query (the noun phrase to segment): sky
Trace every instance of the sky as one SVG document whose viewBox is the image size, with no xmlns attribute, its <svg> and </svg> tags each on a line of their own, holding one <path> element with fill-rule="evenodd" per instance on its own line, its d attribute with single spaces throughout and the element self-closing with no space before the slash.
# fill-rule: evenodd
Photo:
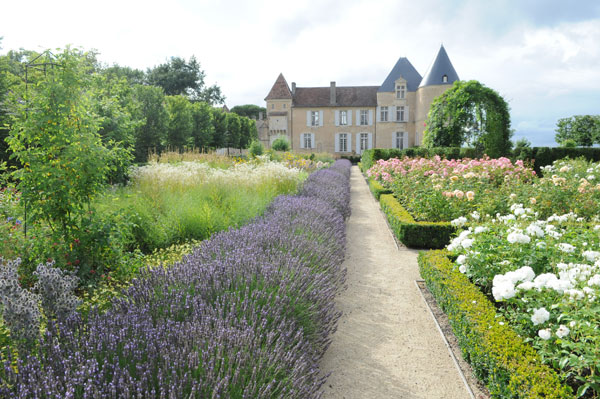
<svg viewBox="0 0 600 399">
<path fill-rule="evenodd" d="M 338 86 L 381 85 L 399 57 L 407 57 L 423 77 L 442 43 L 461 80 L 475 79 L 501 94 L 510 106 L 514 139 L 526 138 L 536 146 L 553 145 L 556 123 L 560 118 L 586 114 L 600 114 L 600 0 L 565 1 L 561 0 L 297 0 L 293 2 L 269 0 L 240 1 L 198 0 L 105 0 L 101 2 L 84 0 L 42 0 L 16 1 L 0 0 L 0 20 L 1 54 L 21 48 L 36 50 L 63 48 L 69 44 L 85 50 L 96 49 L 102 62 L 144 69 L 166 62 L 172 56 L 197 58 L 206 74 L 206 83 L 220 85 L 229 107 L 245 104 L 265 105 L 264 99 L 280 73 L 300 87 L 327 86 L 334 80 Z"/>
</svg>

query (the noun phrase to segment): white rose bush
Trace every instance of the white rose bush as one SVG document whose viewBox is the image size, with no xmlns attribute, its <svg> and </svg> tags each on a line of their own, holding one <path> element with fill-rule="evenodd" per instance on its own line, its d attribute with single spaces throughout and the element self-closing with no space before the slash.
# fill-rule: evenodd
<svg viewBox="0 0 600 399">
<path fill-rule="evenodd" d="M 466 215 L 454 224 L 465 227 L 446 248 L 456 257 L 455 267 L 494 300 L 499 313 L 508 319 L 512 328 L 538 351 L 544 362 L 556 369 L 564 382 L 572 386 L 578 397 L 600 398 L 600 229 L 597 222 L 588 222 L 574 213 L 555 215 L 543 219 L 535 209 L 535 203 L 512 203 L 510 214 L 498 215 L 482 222 Z"/>
</svg>

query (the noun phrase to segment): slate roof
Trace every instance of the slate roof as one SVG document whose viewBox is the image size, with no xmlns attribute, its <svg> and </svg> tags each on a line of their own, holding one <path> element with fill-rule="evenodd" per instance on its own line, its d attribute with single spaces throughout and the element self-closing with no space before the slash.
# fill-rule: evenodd
<svg viewBox="0 0 600 399">
<path fill-rule="evenodd" d="M 453 84 L 453 82 L 459 80 L 459 78 L 442 44 L 434 61 L 425 75 L 425 76 L 421 82 L 419 87 L 423 87 L 433 85 Z M 447 82 L 443 82 L 442 78 L 445 74 L 448 77 Z"/>
<path fill-rule="evenodd" d="M 400 77 L 404 78 L 407 82 L 407 89 L 412 92 L 416 91 L 422 79 L 422 77 L 406 57 L 400 57 L 397 62 L 380 87 L 378 91 L 381 92 L 395 92 L 395 81 Z"/>
<path fill-rule="evenodd" d="M 336 105 L 330 104 L 330 87 L 317 87 L 303 88 L 297 87 L 294 96 L 294 107 L 313 107 L 340 106 L 357 107 L 361 106 L 366 107 L 377 107 L 377 94 L 378 86 L 351 86 L 345 87 L 336 87 Z"/>
<path fill-rule="evenodd" d="M 290 89 L 282 73 L 281 72 L 276 81 L 270 91 L 265 100 L 278 99 L 292 99 L 292 94 Z"/>
</svg>

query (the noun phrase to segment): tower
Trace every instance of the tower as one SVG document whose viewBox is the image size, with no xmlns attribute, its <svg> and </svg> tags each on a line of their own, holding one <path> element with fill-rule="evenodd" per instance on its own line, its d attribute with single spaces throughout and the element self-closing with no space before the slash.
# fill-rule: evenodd
<svg viewBox="0 0 600 399">
<path fill-rule="evenodd" d="M 415 117 L 416 129 L 416 145 L 422 144 L 423 133 L 426 127 L 425 124 L 429 110 L 434 99 L 450 88 L 455 81 L 460 80 L 442 44 L 437 55 L 421 82 L 416 93 L 416 113 Z"/>
<path fill-rule="evenodd" d="M 268 136 L 268 143 L 269 147 L 276 138 L 283 136 L 291 143 L 291 111 L 293 98 L 293 94 L 289 87 L 287 81 L 281 72 L 276 81 L 265 99 L 267 108 Z"/>
</svg>

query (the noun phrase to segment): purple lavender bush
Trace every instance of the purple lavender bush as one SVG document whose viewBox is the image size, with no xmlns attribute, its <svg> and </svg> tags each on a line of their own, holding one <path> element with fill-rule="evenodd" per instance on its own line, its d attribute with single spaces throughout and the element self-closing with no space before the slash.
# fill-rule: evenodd
<svg viewBox="0 0 600 399">
<path fill-rule="evenodd" d="M 338 161 L 330 169 L 312 173 L 298 196 L 281 196 L 275 199 L 263 215 L 244 227 L 216 234 L 173 267 L 147 270 L 106 313 L 92 312 L 86 321 L 74 313 L 58 322 L 57 328 L 46 331 L 35 351 L 18 359 L 6 359 L 0 375 L 0 397 L 33 398 L 134 398 L 189 398 L 318 398 L 324 379 L 320 374 L 319 361 L 328 346 L 339 316 L 334 307 L 334 298 L 344 281 L 345 219 L 349 214 L 349 161 Z"/>
</svg>

